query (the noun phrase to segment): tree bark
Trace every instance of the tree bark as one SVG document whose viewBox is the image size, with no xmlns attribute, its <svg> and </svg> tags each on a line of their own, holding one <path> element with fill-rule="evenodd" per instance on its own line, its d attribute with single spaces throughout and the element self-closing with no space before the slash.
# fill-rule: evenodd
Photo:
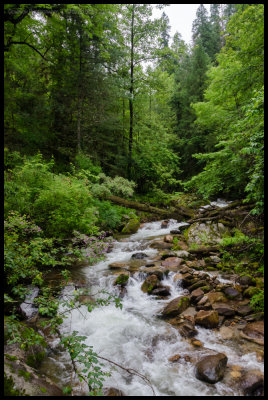
<svg viewBox="0 0 268 400">
<path fill-rule="evenodd" d="M 128 208 L 132 208 L 137 210 L 154 214 L 158 215 L 163 218 L 186 219 L 192 216 L 192 211 L 185 208 L 162 209 L 145 204 L 129 200 L 124 199 L 116 196 L 110 195 L 112 196 L 108 196 L 108 200 L 109 200 L 116 204 L 121 205 Z"/>
<path fill-rule="evenodd" d="M 130 117 L 129 138 L 129 145 L 128 164 L 128 179 L 131 179 L 132 156 L 133 132 L 133 105 L 134 83 L 134 78 L 133 80 L 134 74 L 134 22 L 135 8 L 135 4 L 133 4 L 132 7 L 131 31 L 131 50 L 130 81 L 130 88 L 129 93 L 130 91 L 129 105 Z"/>
</svg>

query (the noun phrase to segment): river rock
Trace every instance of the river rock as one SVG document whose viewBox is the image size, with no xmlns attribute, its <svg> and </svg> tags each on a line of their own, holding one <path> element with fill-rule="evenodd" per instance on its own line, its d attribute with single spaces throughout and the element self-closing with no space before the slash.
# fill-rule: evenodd
<svg viewBox="0 0 268 400">
<path fill-rule="evenodd" d="M 127 284 L 129 279 L 129 275 L 127 274 L 120 274 L 116 279 L 113 284 L 114 285 L 119 285 L 123 287 L 125 287 Z"/>
<path fill-rule="evenodd" d="M 236 282 L 240 284 L 242 286 L 253 286 L 255 282 L 254 283 L 254 279 L 251 276 L 247 275 L 243 275 L 245 276 L 239 276 L 236 280 Z"/>
<path fill-rule="evenodd" d="M 144 253 L 140 252 L 132 254 L 131 258 L 134 259 L 143 259 L 147 257 L 148 257 L 148 255 Z"/>
<path fill-rule="evenodd" d="M 114 262 L 110 264 L 107 266 L 111 269 L 123 269 L 128 268 L 129 263 L 128 265 L 128 263 L 118 262 Z"/>
<path fill-rule="evenodd" d="M 158 277 L 154 274 L 149 276 L 148 276 L 143 283 L 141 287 L 141 290 L 146 293 L 150 294 L 154 288 L 155 289 L 157 288 L 161 285 L 160 284 Z"/>
<path fill-rule="evenodd" d="M 164 318 L 169 318 L 174 317 L 178 315 L 184 311 L 189 305 L 190 302 L 189 297 L 185 296 L 179 296 L 168 303 L 162 311 L 161 316 Z"/>
<path fill-rule="evenodd" d="M 213 310 L 217 311 L 219 315 L 222 315 L 228 317 L 234 316 L 236 312 L 235 311 L 234 307 L 233 307 L 227 303 L 221 303 L 215 302 L 212 306 Z"/>
<path fill-rule="evenodd" d="M 189 291 L 191 292 L 198 288 L 203 287 L 205 287 L 207 285 L 207 281 L 203 280 L 198 280 L 198 281 L 194 283 L 190 286 L 188 288 Z"/>
<path fill-rule="evenodd" d="M 161 267 L 154 266 L 156 267 L 146 267 L 146 269 L 142 269 L 142 272 L 146 274 L 148 276 L 152 275 L 156 275 L 157 276 L 159 280 L 163 280 L 168 274 L 169 270 L 165 268 L 160 266 Z"/>
<path fill-rule="evenodd" d="M 215 355 L 210 355 L 203 358 L 196 364 L 195 375 L 197 379 L 210 383 L 215 383 L 221 380 L 224 376 L 225 371 L 228 359 L 225 354 L 219 353 Z"/>
<path fill-rule="evenodd" d="M 199 288 L 192 291 L 190 298 L 190 301 L 195 304 L 196 303 L 204 296 L 204 293 L 202 289 Z"/>
<path fill-rule="evenodd" d="M 242 337 L 250 341 L 252 341 L 261 345 L 264 345 L 264 321 L 258 321 L 256 322 L 248 323 L 240 333 Z"/>
<path fill-rule="evenodd" d="M 208 298 L 211 304 L 215 303 L 216 302 L 227 302 L 228 300 L 226 296 L 221 292 L 209 292 L 205 294 Z"/>
<path fill-rule="evenodd" d="M 162 221 L 161 225 L 161 229 L 166 229 L 167 228 L 169 224 L 169 220 L 166 220 Z"/>
<path fill-rule="evenodd" d="M 39 376 L 34 368 L 32 368 L 28 365 L 27 365 L 23 359 L 19 359 L 11 360 L 5 357 L 4 362 L 4 368 L 6 376 L 9 380 L 9 384 L 13 388 L 20 392 L 20 396 L 62 396 L 62 390 L 53 382 L 47 377 L 43 375 Z M 5 394 L 5 396 L 9 396 L 9 394 Z"/>
<path fill-rule="evenodd" d="M 170 287 L 168 286 L 163 286 L 153 289 L 151 293 L 150 294 L 159 296 L 163 296 L 165 297 L 170 295 Z"/>
<path fill-rule="evenodd" d="M 254 295 L 259 293 L 259 289 L 258 288 L 253 286 L 249 286 L 248 288 L 244 290 L 243 295 L 244 297 L 249 298 L 253 297 Z"/>
<path fill-rule="evenodd" d="M 150 245 L 151 248 L 160 249 L 170 249 L 174 246 L 173 245 L 172 243 L 167 243 L 163 241 L 159 240 L 155 241 Z"/>
<path fill-rule="evenodd" d="M 180 325 L 179 325 L 178 329 L 181 336 L 185 337 L 190 338 L 198 334 L 198 332 L 194 325 L 195 324 L 188 320 L 186 321 L 185 321 Z"/>
<path fill-rule="evenodd" d="M 169 358 L 168 361 L 171 362 L 177 362 L 181 357 L 181 355 L 179 354 L 175 354 L 175 355 Z"/>
<path fill-rule="evenodd" d="M 221 262 L 221 259 L 217 256 L 210 256 L 210 259 L 213 264 L 217 264 Z"/>
<path fill-rule="evenodd" d="M 199 325 L 203 326 L 206 328 L 214 328 L 218 326 L 219 320 L 219 316 L 217 311 L 213 310 L 201 310 L 196 314 L 195 319 L 195 323 Z"/>
<path fill-rule="evenodd" d="M 232 287 L 228 287 L 224 289 L 224 294 L 225 294 L 227 298 L 232 299 L 236 299 L 241 298 L 241 296 L 240 292 L 236 289 Z"/>
<path fill-rule="evenodd" d="M 186 259 L 192 256 L 190 254 L 187 250 L 180 250 L 176 251 L 176 253 L 177 257 L 181 258 Z"/>
<path fill-rule="evenodd" d="M 241 379 L 240 384 L 245 396 L 256 396 L 261 395 L 263 391 L 264 379 L 263 375 L 258 371 L 249 371 L 244 374 L 243 375 Z"/>
<path fill-rule="evenodd" d="M 133 234 L 137 232 L 140 226 L 140 222 L 139 221 L 135 219 L 130 219 L 132 220 L 129 220 L 122 230 L 121 232 L 125 234 Z"/>
<path fill-rule="evenodd" d="M 173 236 L 171 235 L 167 235 L 164 237 L 164 241 L 168 243 L 173 243 Z"/>
<path fill-rule="evenodd" d="M 174 235 L 178 234 L 181 234 L 181 231 L 178 229 L 173 229 L 175 230 L 171 230 L 170 233 L 171 234 L 176 234 Z"/>
<path fill-rule="evenodd" d="M 241 316 L 245 316 L 248 315 L 253 312 L 253 308 L 251 306 L 247 305 L 240 305 L 242 306 L 238 306 L 236 310 L 237 314 Z"/>
<path fill-rule="evenodd" d="M 173 281 L 176 282 L 182 280 L 183 276 L 181 273 L 176 273 L 173 277 Z"/>
<path fill-rule="evenodd" d="M 110 388 L 104 388 L 103 391 L 103 396 L 126 396 L 124 392 L 118 389 L 113 387 L 108 387 Z"/>
<path fill-rule="evenodd" d="M 222 238 L 224 234 L 228 232 L 228 228 L 221 223 L 213 223 L 209 220 L 208 222 L 202 223 L 197 222 L 192 224 L 188 230 L 187 234 L 188 238 L 188 244 L 196 243 L 201 245 L 205 243 L 210 245 L 219 243 Z"/>
<path fill-rule="evenodd" d="M 166 258 L 165 261 L 162 262 L 161 265 L 166 267 L 169 268 L 173 268 L 175 269 L 179 267 L 183 261 L 183 259 L 182 258 L 174 257 L 168 257 L 170 258 Z"/>
</svg>

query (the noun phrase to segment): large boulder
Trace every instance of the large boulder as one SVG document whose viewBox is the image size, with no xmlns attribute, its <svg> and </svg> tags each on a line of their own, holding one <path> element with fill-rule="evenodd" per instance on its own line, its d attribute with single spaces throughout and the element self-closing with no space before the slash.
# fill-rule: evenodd
<svg viewBox="0 0 268 400">
<path fill-rule="evenodd" d="M 134 219 L 130 219 L 124 227 L 121 232 L 125 234 L 132 234 L 137 232 L 140 226 L 140 222 L 138 220 Z"/>
<path fill-rule="evenodd" d="M 189 297 L 185 296 L 179 296 L 168 303 L 162 311 L 161 316 L 164 318 L 170 318 L 175 317 L 183 312 L 189 306 L 190 302 Z"/>
<path fill-rule="evenodd" d="M 195 319 L 195 323 L 202 326 L 206 328 L 214 328 L 218 326 L 219 322 L 219 316 L 217 311 L 213 310 L 201 310 L 196 314 Z"/>
<path fill-rule="evenodd" d="M 196 222 L 191 225 L 187 232 L 187 236 L 188 244 L 192 244 L 195 243 L 200 245 L 204 244 L 208 244 L 210 245 L 219 243 L 223 236 L 225 234 L 228 232 L 228 228 L 221 223 L 213 223 L 210 221 L 204 223 L 200 223 Z"/>
<path fill-rule="evenodd" d="M 252 341 L 258 344 L 263 345 L 264 345 L 264 321 L 255 321 L 257 322 L 248 323 L 240 333 L 242 337 L 250 341 Z"/>
<path fill-rule="evenodd" d="M 264 383 L 264 378 L 262 374 L 258 371 L 248 371 L 241 377 L 240 384 L 242 389 L 245 396 L 255 396 L 262 395 Z"/>
<path fill-rule="evenodd" d="M 228 359 L 226 355 L 222 353 L 217 353 L 219 354 L 206 356 L 203 358 L 196 364 L 195 375 L 197 379 L 210 383 L 215 383 L 221 380 L 224 376 L 225 371 Z"/>
</svg>

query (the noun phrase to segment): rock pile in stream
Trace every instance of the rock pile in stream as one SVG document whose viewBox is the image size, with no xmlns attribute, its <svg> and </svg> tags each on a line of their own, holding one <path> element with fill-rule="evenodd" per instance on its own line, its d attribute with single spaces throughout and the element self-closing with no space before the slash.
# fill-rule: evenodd
<svg viewBox="0 0 268 400">
<path fill-rule="evenodd" d="M 262 315 L 254 312 L 250 305 L 249 288 L 254 287 L 254 280 L 250 277 L 229 276 L 232 280 L 221 283 L 217 278 L 217 274 L 213 275 L 206 271 L 215 270 L 217 265 L 221 261 L 220 254 L 215 246 L 227 229 L 221 223 L 217 224 L 193 224 L 188 231 L 188 244 L 181 232 L 190 226 L 188 225 L 171 231 L 169 235 L 165 235 L 163 239 L 152 241 L 151 247 L 158 250 L 158 255 L 147 263 L 145 253 L 136 253 L 131 257 L 144 261 L 137 270 L 145 276 L 140 290 L 157 299 L 169 298 L 171 289 L 160 282 L 171 272 L 173 273 L 173 280 L 184 289 L 185 295 L 170 300 L 158 315 L 176 328 L 182 336 L 198 349 L 203 347 L 202 343 L 194 337 L 198 334 L 198 326 L 208 329 L 221 330 L 223 337 L 230 338 L 237 336 L 263 346 L 263 326 Z M 225 354 L 213 352 L 215 353 L 199 358 L 195 363 L 195 375 L 197 379 L 213 384 L 224 378 L 228 360 Z M 262 392 L 263 376 L 257 373 L 249 374 L 232 371 L 230 375 L 232 379 L 236 378 L 242 388 L 245 395 L 257 395 Z M 200 226 L 209 238 L 211 247 L 201 247 L 191 251 L 188 247 L 189 243 L 196 242 Z M 125 268 L 130 271 L 130 262 L 123 265 L 119 263 L 112 263 L 109 268 Z M 187 359 L 178 353 L 168 359 L 172 363 Z M 174 237 L 177 237 L 181 250 L 172 251 Z M 163 221 L 161 227 L 166 229 L 169 221 Z"/>
</svg>

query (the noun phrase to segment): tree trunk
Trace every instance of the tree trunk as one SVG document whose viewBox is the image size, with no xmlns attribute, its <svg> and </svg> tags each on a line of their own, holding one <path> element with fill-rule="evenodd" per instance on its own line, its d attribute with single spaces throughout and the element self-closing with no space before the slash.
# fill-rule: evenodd
<svg viewBox="0 0 268 400">
<path fill-rule="evenodd" d="M 120 197 L 111 195 L 112 196 L 108 196 L 108 200 L 109 200 L 116 204 L 121 205 L 128 208 L 132 208 L 137 210 L 154 214 L 159 215 L 162 219 L 166 218 L 183 219 L 185 220 L 193 215 L 191 210 L 186 209 L 185 207 L 181 208 L 167 209 L 162 209 L 145 204 L 121 198 Z"/>
<path fill-rule="evenodd" d="M 132 156 L 133 132 L 133 103 L 134 83 L 133 79 L 134 73 L 134 20 L 135 4 L 133 4 L 132 6 L 132 10 L 131 31 L 131 61 L 130 82 L 130 88 L 129 93 L 130 91 L 129 105 L 130 117 L 129 138 L 129 146 L 128 165 L 128 179 L 131 179 Z"/>
</svg>

